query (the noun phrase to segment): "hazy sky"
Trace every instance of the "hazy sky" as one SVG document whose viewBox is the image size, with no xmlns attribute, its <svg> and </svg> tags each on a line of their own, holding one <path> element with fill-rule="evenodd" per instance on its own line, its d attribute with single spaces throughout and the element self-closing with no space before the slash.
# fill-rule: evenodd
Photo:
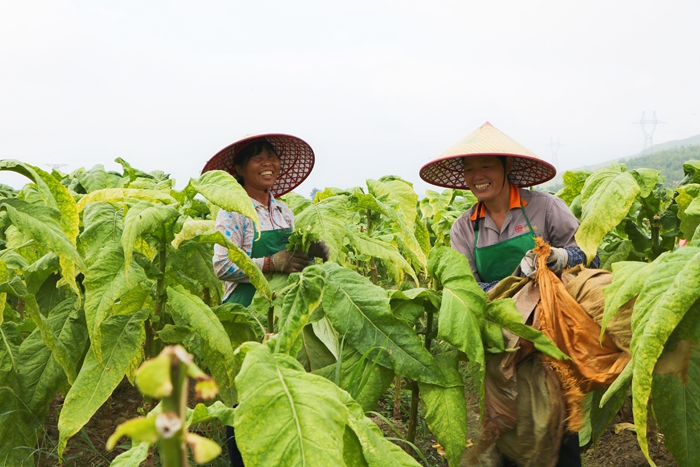
<svg viewBox="0 0 700 467">
<path fill-rule="evenodd" d="M 122 169 L 113 160 L 120 156 L 139 169 L 169 171 L 181 189 L 219 149 L 248 133 L 279 132 L 300 136 L 315 149 L 317 160 L 313 174 L 296 191 L 307 197 L 312 188 L 362 186 L 365 179 L 394 174 L 413 182 L 421 195 L 428 186 L 418 178 L 419 168 L 487 121 L 542 157 L 552 161 L 550 142 L 559 140 L 558 170 L 565 170 L 638 153 L 645 143 L 641 126 L 632 123 L 656 111 L 655 144 L 700 134 L 700 0 L 474 1 L 315 1 L 208 1 L 62 1 L 0 0 L 0 158 L 18 159 L 50 170 L 47 164 L 63 164 L 63 173 L 100 164 L 113 171 Z M 24 178 L 0 172 L 0 183 L 23 186 Z"/>
</svg>

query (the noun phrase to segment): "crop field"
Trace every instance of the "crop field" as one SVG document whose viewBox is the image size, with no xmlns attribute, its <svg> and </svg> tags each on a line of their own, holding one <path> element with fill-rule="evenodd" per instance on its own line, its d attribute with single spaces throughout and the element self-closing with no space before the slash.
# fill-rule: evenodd
<svg viewBox="0 0 700 467">
<path fill-rule="evenodd" d="M 25 175 L 27 182 L 20 190 L 0 186 L 0 378 L 0 466 L 67 465 L 178 465 L 181 449 L 170 442 L 184 437 L 190 462 L 227 465 L 223 425 L 233 425 L 246 465 L 371 466 L 462 465 L 478 433 L 487 360 L 506 351 L 501 328 L 532 342 L 540 352 L 556 360 L 565 356 L 544 334 L 524 324 L 511 299 L 490 300 L 475 281 L 465 257 L 450 248 L 449 233 L 453 222 L 477 200 L 467 191 L 428 191 L 421 199 L 408 182 L 390 175 L 351 189 L 325 188 L 311 200 L 292 193 L 282 198 L 295 213 L 295 248 L 304 249 L 309 239 L 321 237 L 330 249 L 330 259 L 290 275 L 264 275 L 244 252 L 213 227 L 220 208 L 258 219 L 246 192 L 228 173 L 211 170 L 178 191 L 165 172 L 144 173 L 118 158 L 122 173 L 106 171 L 100 166 L 64 174 L 11 160 L 0 161 L 0 169 Z M 685 178 L 672 188 L 664 187 L 657 171 L 616 165 L 593 172 L 566 172 L 559 195 L 581 222 L 575 239 L 589 259 L 599 254 L 602 268 L 612 272 L 612 283 L 605 288 L 604 328 L 624 305 L 632 303 L 630 362 L 610 386 L 587 395 L 581 443 L 590 447 L 585 463 L 590 467 L 605 466 L 604 458 L 625 459 L 610 444 L 615 435 L 635 445 L 637 464 L 695 466 L 700 462 L 700 160 L 684 164 Z M 222 303 L 223 288 L 212 267 L 213 244 L 226 245 L 231 259 L 249 276 L 257 291 L 251 307 Z M 165 414 L 179 413 L 173 425 L 174 438 L 162 435 Z M 628 428 L 619 436 L 610 431 L 626 422 Z M 601 456 L 593 455 L 596 442 L 606 447 Z"/>
</svg>

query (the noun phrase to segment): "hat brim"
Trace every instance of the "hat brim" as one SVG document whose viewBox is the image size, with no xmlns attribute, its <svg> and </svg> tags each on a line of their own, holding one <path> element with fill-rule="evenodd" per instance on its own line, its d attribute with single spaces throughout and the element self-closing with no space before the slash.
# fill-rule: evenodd
<svg viewBox="0 0 700 467">
<path fill-rule="evenodd" d="M 487 122 L 433 160 L 422 167 L 420 171 L 420 178 L 431 184 L 448 188 L 469 189 L 465 183 L 462 158 L 471 157 L 498 156 L 511 158 L 514 162 L 508 177 L 510 182 L 518 187 L 527 187 L 539 184 L 551 179 L 557 174 L 554 166 L 543 160 L 535 154 Z"/>
<path fill-rule="evenodd" d="M 266 140 L 274 147 L 280 159 L 280 173 L 270 192 L 276 197 L 280 196 L 289 192 L 300 185 L 310 175 L 315 163 L 315 155 L 309 144 L 297 137 L 285 134 L 274 133 L 247 136 L 222 149 L 207 162 L 202 170 L 202 173 L 212 170 L 224 170 L 232 175 L 236 174 L 234 163 L 235 158 L 243 148 L 254 142 Z"/>
<path fill-rule="evenodd" d="M 478 153 L 474 154 L 465 154 L 448 156 L 434 160 L 424 165 L 420 171 L 420 178 L 429 183 L 440 187 L 470 190 L 466 184 L 464 178 L 463 158 L 467 157 L 490 156 L 505 156 L 513 159 L 513 166 L 508 176 L 510 183 L 518 187 L 528 187 L 537 185 L 550 180 L 556 176 L 556 169 L 551 164 L 538 158 L 519 154 L 493 153 Z"/>
</svg>

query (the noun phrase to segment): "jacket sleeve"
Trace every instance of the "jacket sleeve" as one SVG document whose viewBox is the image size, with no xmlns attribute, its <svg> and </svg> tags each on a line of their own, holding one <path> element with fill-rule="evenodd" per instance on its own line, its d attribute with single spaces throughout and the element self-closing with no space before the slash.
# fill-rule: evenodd
<svg viewBox="0 0 700 467">
<path fill-rule="evenodd" d="M 222 233 L 225 237 L 238 246 L 250 257 L 252 253 L 252 245 L 254 238 L 254 230 L 252 221 L 239 213 L 234 213 L 220 210 L 217 216 L 215 226 L 216 230 Z M 218 278 L 225 281 L 245 283 L 249 282 L 248 276 L 234 263 L 228 258 L 228 248 L 222 245 L 214 244 L 213 268 Z M 254 258 L 253 262 L 262 270 L 264 258 Z"/>
</svg>

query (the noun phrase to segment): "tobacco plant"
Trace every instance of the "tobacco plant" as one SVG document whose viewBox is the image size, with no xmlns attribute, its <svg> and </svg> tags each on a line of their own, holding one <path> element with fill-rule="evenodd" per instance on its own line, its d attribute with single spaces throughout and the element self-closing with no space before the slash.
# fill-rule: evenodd
<svg viewBox="0 0 700 467">
<path fill-rule="evenodd" d="M 59 420 L 59 454 L 126 376 L 133 383 L 137 366 L 169 344 L 182 344 L 217 381 L 226 422 L 235 426 L 243 458 L 252 465 L 276 465 L 283 456 L 291 462 L 318 465 L 416 465 L 415 461 L 383 436 L 365 415 L 398 376 L 412 383 L 412 426 L 422 400 L 423 416 L 453 466 L 458 465 L 466 444 L 466 405 L 458 358 L 467 358 L 475 385 L 482 395 L 484 364 L 490 353 L 503 351 L 502 327 L 533 341 L 540 350 L 556 358 L 563 355 L 541 334 L 524 325 L 511 300 L 488 302 L 472 275 L 466 259 L 449 248 L 449 226 L 475 199 L 455 189 L 429 193 L 420 202 L 410 183 L 395 177 L 367 181 L 366 188 L 324 189 L 312 201 L 290 193 L 284 199 L 294 211 L 297 229 L 324 240 L 330 249 L 330 261 L 297 274 L 264 276 L 243 251 L 214 229 L 213 219 L 220 208 L 257 219 L 245 191 L 225 172 L 207 172 L 178 192 L 163 172 L 145 173 L 118 159 L 124 173 L 108 172 L 99 166 L 65 175 L 14 161 L 1 161 L 0 168 L 24 174 L 31 181 L 19 191 L 3 190 L 0 205 L 0 302 L 6 304 L 0 318 L 0 457 L 7 465 L 30 465 L 50 400 L 59 392 L 66 396 Z M 591 173 L 566 173 L 563 196 L 583 222 L 576 239 L 590 258 L 598 251 L 613 271 L 613 282 L 606 292 L 606 321 L 624 301 L 637 297 L 633 324 L 632 363 L 606 395 L 597 394 L 591 412 L 591 426 L 604 427 L 631 378 L 639 434 L 646 423 L 646 402 L 651 390 L 653 410 L 680 465 L 691 465 L 700 438 L 692 427 L 699 410 L 689 402 L 697 391 L 694 364 L 696 357 L 699 225 L 697 163 L 689 162 L 685 183 L 672 192 L 660 188 L 655 172 L 643 169 L 627 172 L 621 165 Z M 229 257 L 248 274 L 258 291 L 251 307 L 221 303 L 222 288 L 210 265 L 214 242 L 229 247 Z M 139 443 L 119 457 L 119 465 L 138 465 L 149 447 Z M 686 350 L 679 366 L 658 365 L 678 348 Z M 688 240 L 688 246 L 677 248 L 678 237 Z M 438 352 L 432 343 L 437 339 L 443 342 Z M 276 417 L 259 416 L 272 409 Z"/>
</svg>

